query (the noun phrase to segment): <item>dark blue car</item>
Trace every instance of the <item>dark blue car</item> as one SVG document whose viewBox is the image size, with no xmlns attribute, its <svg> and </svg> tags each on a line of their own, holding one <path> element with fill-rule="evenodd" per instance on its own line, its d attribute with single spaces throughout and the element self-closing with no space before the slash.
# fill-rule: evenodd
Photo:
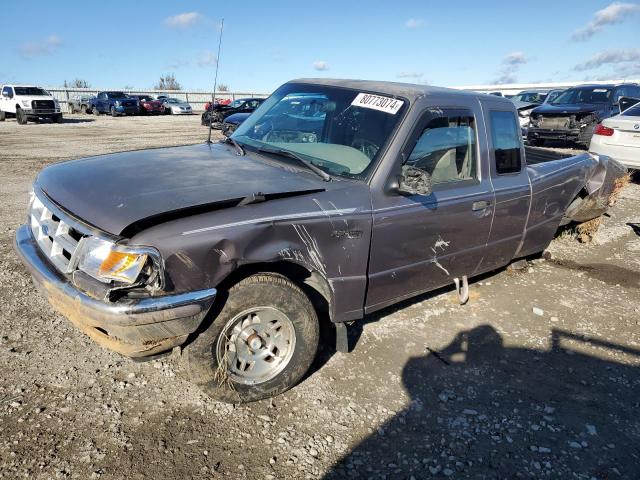
<svg viewBox="0 0 640 480">
<path fill-rule="evenodd" d="M 137 99 L 129 96 L 126 93 L 117 91 L 106 91 L 104 92 L 99 92 L 97 96 L 91 99 L 91 111 L 96 115 L 103 113 L 113 116 L 124 115 L 134 115 L 139 113 L 139 103 Z"/>
</svg>

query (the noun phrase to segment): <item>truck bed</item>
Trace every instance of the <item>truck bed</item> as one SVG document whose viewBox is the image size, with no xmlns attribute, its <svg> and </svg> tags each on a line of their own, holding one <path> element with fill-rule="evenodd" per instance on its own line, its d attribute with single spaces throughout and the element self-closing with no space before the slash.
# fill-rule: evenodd
<svg viewBox="0 0 640 480">
<path fill-rule="evenodd" d="M 573 156 L 576 154 L 559 152 L 539 147 L 525 146 L 525 152 L 527 164 L 530 165 L 538 164 L 568 158 Z"/>
</svg>

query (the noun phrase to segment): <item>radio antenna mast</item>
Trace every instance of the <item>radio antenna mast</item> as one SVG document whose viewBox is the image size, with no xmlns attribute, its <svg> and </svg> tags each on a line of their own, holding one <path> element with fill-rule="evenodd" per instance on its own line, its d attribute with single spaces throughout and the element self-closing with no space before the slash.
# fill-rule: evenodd
<svg viewBox="0 0 640 480">
<path fill-rule="evenodd" d="M 218 73 L 220 62 L 220 58 L 221 46 L 224 24 L 224 19 L 222 19 L 220 26 L 218 50 L 216 61 L 216 66 L 214 84 L 211 103 L 210 107 L 211 111 L 209 118 L 209 127 L 208 138 L 207 143 L 211 144 L 212 122 L 213 111 L 215 103 L 215 99 L 217 86 Z"/>
</svg>

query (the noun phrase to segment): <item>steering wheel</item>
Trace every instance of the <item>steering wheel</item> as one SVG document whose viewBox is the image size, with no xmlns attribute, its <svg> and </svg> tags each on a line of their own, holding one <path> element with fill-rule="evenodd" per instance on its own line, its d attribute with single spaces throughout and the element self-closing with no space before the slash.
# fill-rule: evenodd
<svg viewBox="0 0 640 480">
<path fill-rule="evenodd" d="M 352 147 L 360 151 L 370 159 L 373 159 L 379 150 L 379 146 L 369 140 L 362 138 L 355 138 L 352 142 L 351 147 Z"/>
</svg>

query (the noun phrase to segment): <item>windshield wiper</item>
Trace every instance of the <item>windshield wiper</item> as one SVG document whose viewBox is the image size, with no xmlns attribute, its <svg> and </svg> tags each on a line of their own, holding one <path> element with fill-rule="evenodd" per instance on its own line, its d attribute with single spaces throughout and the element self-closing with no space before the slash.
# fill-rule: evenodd
<svg viewBox="0 0 640 480">
<path fill-rule="evenodd" d="M 283 149 L 274 149 L 261 147 L 256 151 L 259 153 L 264 152 L 282 156 L 294 159 L 301 163 L 305 166 L 310 170 L 315 173 L 319 176 L 325 181 L 330 181 L 333 179 L 329 174 L 301 156 L 291 151 Z"/>
<path fill-rule="evenodd" d="M 231 143 L 234 147 L 236 149 L 237 153 L 240 157 L 245 155 L 245 151 L 243 147 L 234 139 L 230 137 L 226 137 L 223 141 L 225 143 Z"/>
</svg>

